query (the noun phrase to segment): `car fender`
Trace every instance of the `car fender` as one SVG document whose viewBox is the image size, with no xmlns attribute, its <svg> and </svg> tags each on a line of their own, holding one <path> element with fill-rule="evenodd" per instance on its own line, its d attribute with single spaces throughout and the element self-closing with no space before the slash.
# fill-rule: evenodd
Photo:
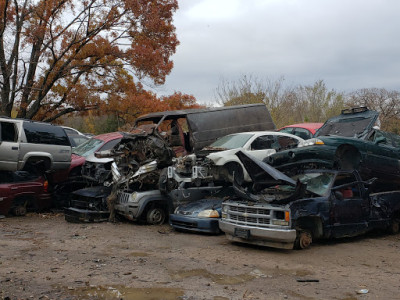
<svg viewBox="0 0 400 300">
<path fill-rule="evenodd" d="M 51 168 L 53 164 L 53 158 L 51 154 L 47 152 L 27 152 L 19 163 L 19 169 L 23 169 L 27 161 L 32 158 L 42 158 L 47 159 L 50 161 L 50 165 L 49 167 Z"/>
<path fill-rule="evenodd" d="M 166 209 L 167 214 L 168 214 L 174 210 L 173 206 L 172 201 L 168 196 L 162 195 L 149 195 L 142 197 L 139 202 L 137 216 L 135 216 L 135 218 L 139 218 L 145 212 L 146 208 L 150 205 L 157 204 L 166 207 L 167 211 Z"/>
</svg>

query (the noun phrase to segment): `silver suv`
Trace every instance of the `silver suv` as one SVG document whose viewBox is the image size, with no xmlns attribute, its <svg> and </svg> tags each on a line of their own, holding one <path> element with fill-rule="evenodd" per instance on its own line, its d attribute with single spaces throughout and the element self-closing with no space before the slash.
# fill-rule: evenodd
<svg viewBox="0 0 400 300">
<path fill-rule="evenodd" d="M 38 162 L 43 161 L 46 170 L 63 170 L 69 168 L 71 160 L 71 146 L 68 138 L 63 128 L 51 124 L 21 119 L 15 119 L 4 117 L 0 117 L 0 170 L 13 171 L 26 169 Z"/>
</svg>

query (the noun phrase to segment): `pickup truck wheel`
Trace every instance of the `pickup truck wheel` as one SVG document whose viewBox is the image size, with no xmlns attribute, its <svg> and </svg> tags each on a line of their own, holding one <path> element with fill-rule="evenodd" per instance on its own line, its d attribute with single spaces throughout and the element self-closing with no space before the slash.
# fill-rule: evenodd
<svg viewBox="0 0 400 300">
<path fill-rule="evenodd" d="M 400 230 L 400 219 L 396 218 L 393 218 L 390 224 L 389 228 L 389 232 L 392 234 L 398 234 Z"/>
<path fill-rule="evenodd" d="M 153 207 L 149 209 L 146 216 L 146 220 L 148 224 L 155 225 L 160 225 L 164 223 L 166 216 L 164 209 L 163 209 L 160 207 Z"/>
<path fill-rule="evenodd" d="M 299 250 L 308 248 L 311 245 L 312 241 L 312 233 L 306 230 L 301 230 L 297 232 L 297 236 L 295 241 L 294 244 L 294 249 L 295 249 Z"/>
</svg>

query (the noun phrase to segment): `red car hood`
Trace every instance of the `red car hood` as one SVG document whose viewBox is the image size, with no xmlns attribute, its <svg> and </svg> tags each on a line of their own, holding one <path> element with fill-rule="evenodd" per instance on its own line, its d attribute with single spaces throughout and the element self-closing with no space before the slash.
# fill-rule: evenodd
<svg viewBox="0 0 400 300">
<path fill-rule="evenodd" d="M 71 161 L 70 170 L 71 170 L 76 167 L 79 166 L 80 166 L 84 164 L 86 159 L 85 157 L 74 154 L 72 154 L 71 157 Z"/>
</svg>

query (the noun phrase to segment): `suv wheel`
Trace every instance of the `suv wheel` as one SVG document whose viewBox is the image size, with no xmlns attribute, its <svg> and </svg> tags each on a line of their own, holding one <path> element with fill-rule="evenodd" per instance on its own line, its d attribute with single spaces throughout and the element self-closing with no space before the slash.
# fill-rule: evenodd
<svg viewBox="0 0 400 300">
<path fill-rule="evenodd" d="M 166 216 L 166 214 L 163 208 L 155 206 L 155 207 L 150 208 L 147 213 L 146 218 L 147 223 L 153 225 L 160 225 L 164 223 Z"/>
</svg>

